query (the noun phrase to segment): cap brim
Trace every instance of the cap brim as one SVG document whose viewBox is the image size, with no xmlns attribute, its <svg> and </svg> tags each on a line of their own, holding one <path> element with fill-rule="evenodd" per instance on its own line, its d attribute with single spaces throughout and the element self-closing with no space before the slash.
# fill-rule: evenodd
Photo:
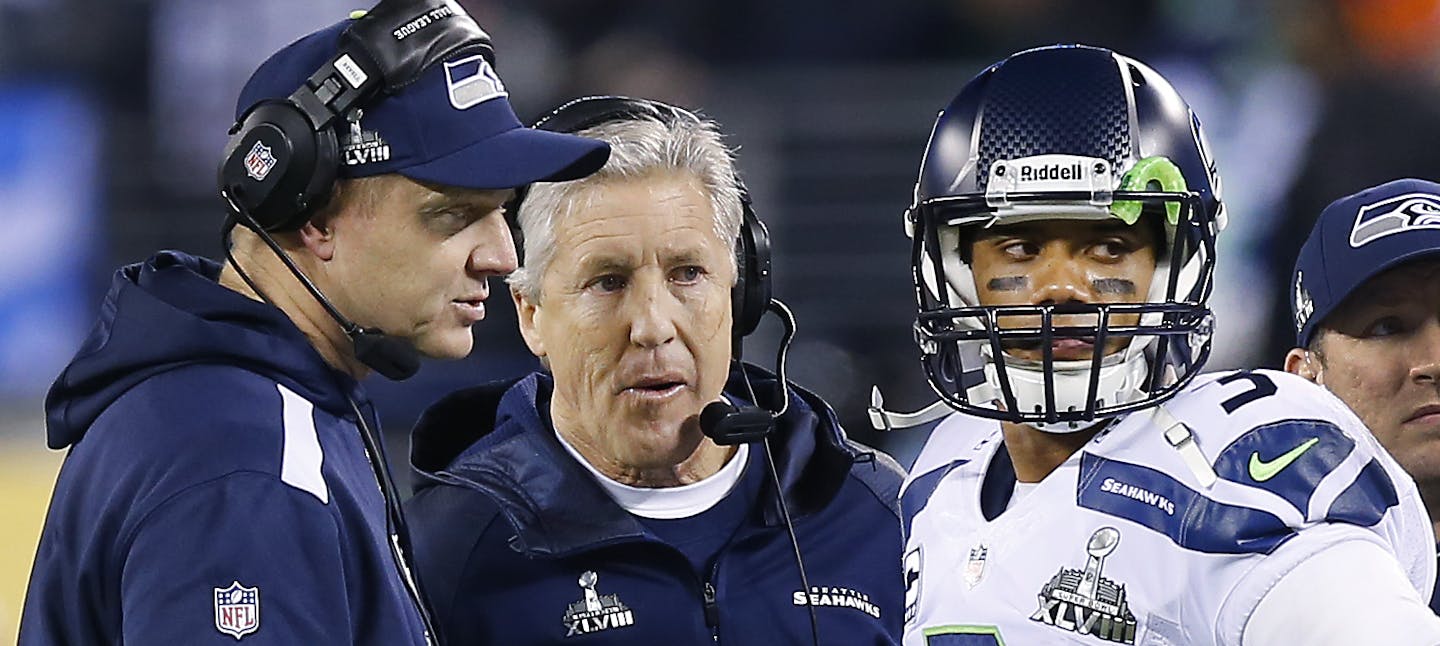
<svg viewBox="0 0 1440 646">
<path fill-rule="evenodd" d="M 395 170 L 406 177 L 444 185 L 478 189 L 499 189 L 516 188 L 536 182 L 550 182 L 580 179 L 599 170 L 609 158 L 610 146 L 599 140 L 523 127 L 516 127 L 425 163 Z"/>
<path fill-rule="evenodd" d="M 1343 294 L 1339 299 L 1335 299 L 1326 307 L 1316 308 L 1297 338 L 1297 346 L 1304 347 L 1312 339 L 1317 329 L 1324 325 L 1326 319 L 1349 301 L 1371 280 L 1385 272 L 1410 262 L 1430 258 L 1440 257 L 1440 246 L 1430 248 L 1418 248 L 1395 256 L 1382 263 L 1375 264 L 1370 270 L 1363 272 L 1353 284 L 1343 285 L 1336 290 Z"/>
</svg>

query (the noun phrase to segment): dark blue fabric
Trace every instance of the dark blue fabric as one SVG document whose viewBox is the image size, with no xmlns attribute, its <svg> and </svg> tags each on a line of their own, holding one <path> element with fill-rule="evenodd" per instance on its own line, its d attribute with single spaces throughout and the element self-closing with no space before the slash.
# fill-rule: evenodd
<svg viewBox="0 0 1440 646">
<path fill-rule="evenodd" d="M 1241 435 L 1221 451 L 1214 464 L 1217 475 L 1230 481 L 1267 490 L 1285 499 L 1303 515 L 1308 513 L 1310 498 L 1317 485 L 1341 463 L 1354 450 L 1354 441 L 1333 423 L 1322 420 L 1288 419 L 1258 427 Z M 1283 455 L 1311 441 L 1318 440 L 1274 475 L 1264 480 L 1251 478 L 1249 468 L 1254 461 L 1257 465 L 1282 459 Z"/>
<path fill-rule="evenodd" d="M 987 521 L 993 521 L 1007 509 L 1011 498 L 1014 492 L 1017 479 L 1011 458 L 1006 447 L 1002 441 L 985 472 L 980 492 L 980 505 L 981 513 Z"/>
<path fill-rule="evenodd" d="M 1437 577 L 1436 585 L 1430 600 L 1430 606 L 1433 612 L 1440 616 L 1440 577 Z M 1437 563 L 1440 563 L 1440 546 L 1437 546 Z"/>
<path fill-rule="evenodd" d="M 914 519 L 920 511 L 924 509 L 940 483 L 952 470 L 969 462 L 969 460 L 955 460 L 943 466 L 916 477 L 912 480 L 910 486 L 905 489 L 900 501 L 900 506 L 902 513 L 902 527 L 903 535 L 908 539 Z"/>
<path fill-rule="evenodd" d="M 383 501 L 346 397 L 368 406 L 357 382 L 331 369 L 282 312 L 217 285 L 218 264 L 170 251 L 118 272 L 91 336 L 52 386 L 46 408 L 50 446 L 70 449 L 57 482 L 34 565 L 20 627 L 20 644 L 235 644 L 235 638 L 216 629 L 215 591 L 236 584 L 259 589 L 259 625 L 244 644 L 423 644 L 423 628 L 390 554 Z M 323 454 L 324 499 L 281 480 L 285 433 L 279 384 L 314 404 L 315 433 Z"/>
<path fill-rule="evenodd" d="M 1156 469 L 1084 453 L 1082 457 L 1077 501 L 1080 506 L 1130 520 L 1167 536 L 1179 546 L 1199 552 L 1233 554 L 1253 553 L 1268 554 L 1295 535 L 1294 530 L 1278 517 L 1263 510 L 1226 504 L 1208 498 Z"/>
<path fill-rule="evenodd" d="M 700 577 L 686 555 L 615 504 L 589 473 L 566 452 L 536 409 L 547 403 L 551 384 L 547 376 L 533 375 L 522 380 L 473 388 L 449 396 L 427 412 L 414 433 L 411 458 L 428 480 L 407 505 L 422 581 L 447 644 L 556 644 L 570 639 L 587 644 L 810 644 L 810 625 L 790 539 L 776 512 L 775 493 L 767 476 L 753 494 L 742 524 Z M 851 606 L 816 605 L 821 644 L 893 644 L 899 641 L 902 618 L 901 534 L 896 503 L 903 473 L 894 461 L 846 440 L 831 410 L 814 395 L 796 389 L 771 444 L 811 586 L 852 591 L 826 590 L 824 600 L 855 599 Z M 578 621 L 569 608 L 587 598 L 581 580 L 590 581 L 597 599 L 618 604 Z M 773 378 L 751 367 L 758 393 L 769 393 Z M 708 619 L 704 601 L 707 583 L 714 593 L 714 609 Z M 733 377 L 727 393 L 743 392 Z"/>
<path fill-rule="evenodd" d="M 671 519 L 640 518 L 640 522 L 656 539 L 679 550 L 691 564 L 697 575 L 703 577 L 715 557 L 743 523 L 767 478 L 763 445 L 756 444 L 751 447 L 748 461 L 740 479 L 728 494 L 709 509 L 692 517 Z"/>
<path fill-rule="evenodd" d="M 1398 494 L 1391 479 L 1378 459 L 1372 458 L 1357 476 L 1354 482 L 1335 499 L 1327 513 L 1327 520 L 1334 522 L 1344 522 L 1369 527 L 1379 522 L 1390 508 L 1399 504 Z"/>
</svg>

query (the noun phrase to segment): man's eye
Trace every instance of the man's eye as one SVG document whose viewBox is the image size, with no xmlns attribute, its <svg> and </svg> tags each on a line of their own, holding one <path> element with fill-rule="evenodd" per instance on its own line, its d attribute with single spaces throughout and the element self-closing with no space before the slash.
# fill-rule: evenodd
<svg viewBox="0 0 1440 646">
<path fill-rule="evenodd" d="M 591 286 L 603 292 L 613 292 L 618 291 L 624 288 L 626 284 L 625 278 L 613 274 L 599 277 L 591 282 Z"/>
<path fill-rule="evenodd" d="M 1000 244 L 1000 252 L 1010 258 L 1024 258 L 1036 255 L 1039 251 L 1038 246 L 1031 242 L 1025 241 L 1012 241 Z"/>
<path fill-rule="evenodd" d="M 1104 241 L 1094 246 L 1093 250 L 1096 256 L 1105 259 L 1115 259 L 1124 255 L 1130 251 L 1129 246 L 1120 241 Z"/>
<path fill-rule="evenodd" d="M 471 217 L 468 212 L 460 210 L 447 210 L 433 214 L 429 219 L 431 226 L 438 230 L 454 232 L 465 228 L 471 221 Z"/>
<path fill-rule="evenodd" d="M 692 284 L 698 281 L 705 273 L 704 269 L 698 266 L 691 265 L 678 268 L 673 272 L 673 279 L 683 284 Z"/>
<path fill-rule="evenodd" d="M 1373 322 L 1367 326 L 1362 334 L 1365 337 L 1386 337 L 1401 333 L 1405 331 L 1405 324 L 1399 317 L 1391 316 L 1387 316 Z"/>
</svg>

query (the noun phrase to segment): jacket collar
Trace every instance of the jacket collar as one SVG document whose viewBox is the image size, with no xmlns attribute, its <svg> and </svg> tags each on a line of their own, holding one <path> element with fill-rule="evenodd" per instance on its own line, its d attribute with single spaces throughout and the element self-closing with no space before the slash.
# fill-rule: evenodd
<svg viewBox="0 0 1440 646">
<path fill-rule="evenodd" d="M 536 555 L 557 556 L 606 544 L 641 539 L 646 534 L 640 522 L 613 501 L 587 471 L 566 452 L 555 437 L 547 414 L 553 382 L 548 375 L 536 373 L 521 379 L 487 384 L 453 393 L 425 412 L 412 435 L 412 463 L 425 477 L 420 490 L 441 482 L 465 487 L 491 497 L 516 530 L 516 549 Z M 866 455 L 846 439 L 833 412 L 817 396 L 791 385 L 789 409 L 778 421 L 770 443 L 785 498 L 793 519 L 803 517 L 823 508 L 838 492 L 851 466 Z M 757 367 L 743 367 L 755 388 L 759 400 L 773 410 L 775 377 Z M 772 487 L 768 482 L 759 496 L 761 520 L 769 526 L 781 523 Z M 736 393 L 749 393 L 736 367 L 725 390 L 732 400 L 747 400 Z"/>
</svg>

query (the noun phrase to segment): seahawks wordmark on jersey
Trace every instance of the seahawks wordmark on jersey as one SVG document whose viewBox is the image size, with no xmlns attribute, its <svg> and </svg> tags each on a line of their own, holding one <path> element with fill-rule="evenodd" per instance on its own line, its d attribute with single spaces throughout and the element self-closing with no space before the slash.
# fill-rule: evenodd
<svg viewBox="0 0 1440 646">
<path fill-rule="evenodd" d="M 901 493 L 906 533 L 906 644 L 1240 644 L 1246 618 L 1273 581 L 1315 552 L 1347 540 L 1368 540 L 1393 551 L 1422 598 L 1429 598 L 1436 576 L 1432 528 L 1413 484 L 1346 407 L 1323 389 L 1286 373 L 1255 371 L 1203 376 L 1160 409 L 1147 409 L 1118 419 L 1007 510 L 1015 476 L 996 421 L 953 414 L 934 430 Z"/>
</svg>

